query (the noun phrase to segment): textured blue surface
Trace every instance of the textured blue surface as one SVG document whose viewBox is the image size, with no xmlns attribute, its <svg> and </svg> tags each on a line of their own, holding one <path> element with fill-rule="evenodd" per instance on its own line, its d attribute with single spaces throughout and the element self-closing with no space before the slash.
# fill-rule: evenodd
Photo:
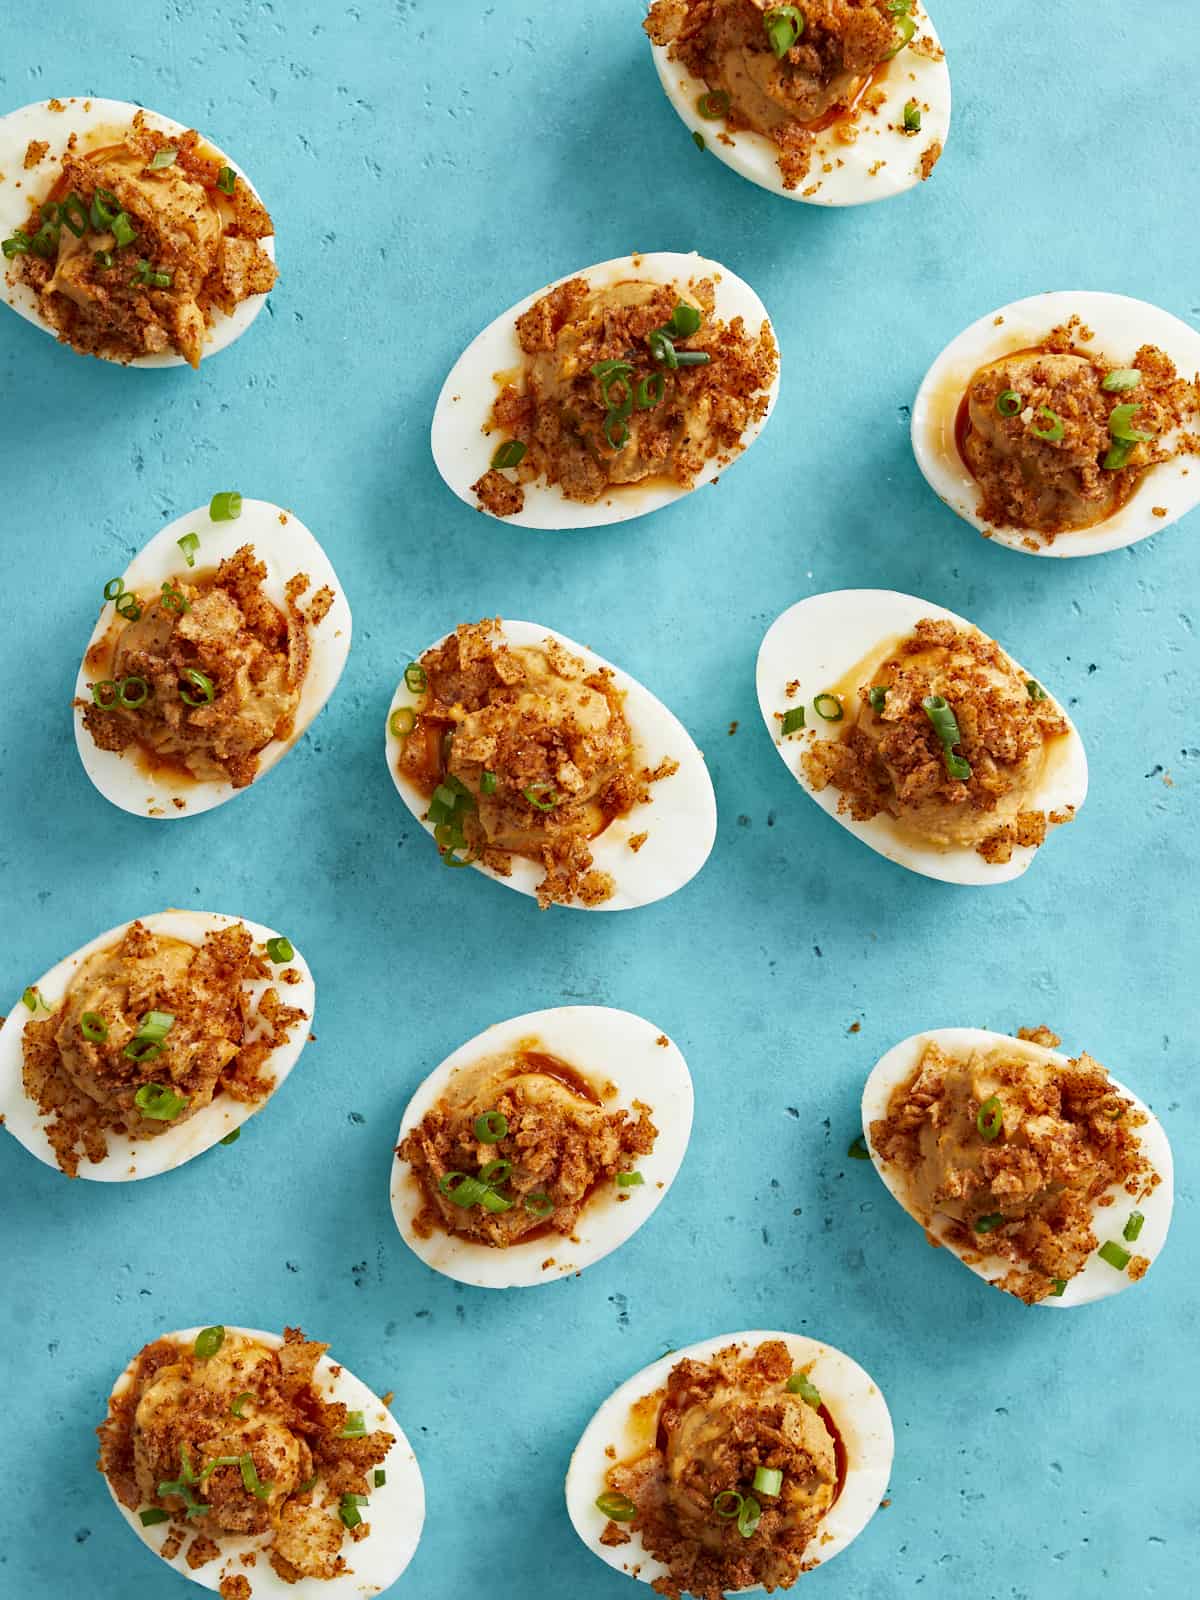
<svg viewBox="0 0 1200 1600">
<path fill-rule="evenodd" d="M 957 94 L 949 149 L 931 184 L 885 206 L 834 215 L 771 198 L 696 151 L 657 87 L 635 0 L 498 0 L 492 5 L 130 0 L 118 7 L 8 0 L 0 65 L 0 107 L 88 91 L 133 99 L 200 126 L 248 168 L 276 216 L 283 281 L 251 333 L 200 371 L 130 372 L 77 357 L 0 313 L 5 581 L 0 587 L 0 864 L 4 893 L 0 980 L 7 996 L 107 925 L 170 904 L 241 912 L 291 933 L 318 977 L 317 1045 L 240 1143 L 145 1184 L 73 1185 L 0 1140 L 7 1474 L 0 1518 L 0 1594 L 164 1598 L 188 1592 L 121 1527 L 93 1465 L 92 1434 L 113 1374 L 156 1332 L 207 1321 L 302 1325 L 394 1403 L 422 1461 L 431 1508 L 419 1554 L 395 1594 L 634 1598 L 576 1539 L 562 1509 L 561 1479 L 580 1427 L 615 1383 L 672 1345 L 755 1324 L 815 1333 L 855 1354 L 884 1386 L 897 1426 L 892 1502 L 848 1553 L 804 1582 L 813 1600 L 969 1595 L 985 1600 L 1188 1594 L 1200 1550 L 1191 1420 L 1200 1275 L 1193 1206 L 1196 921 L 1194 515 L 1151 541 L 1093 562 L 1038 561 L 989 546 L 932 499 L 909 453 L 906 409 L 932 356 L 977 314 L 1038 289 L 1088 286 L 1130 292 L 1200 322 L 1193 243 L 1200 191 L 1192 0 L 1161 0 L 1148 12 L 1078 0 L 1024 12 L 952 3 L 937 9 Z M 746 276 L 772 310 L 784 354 L 783 399 L 762 440 L 721 482 L 648 521 L 563 538 L 508 529 L 472 514 L 436 479 L 426 431 L 441 377 L 478 327 L 545 280 L 633 248 L 701 249 Z M 589 642 L 654 688 L 707 749 L 722 815 L 715 856 L 693 885 L 662 905 L 617 917 L 548 913 L 473 873 L 447 874 L 394 793 L 382 760 L 382 718 L 403 661 L 456 621 L 494 612 L 533 617 Z M 893 868 L 827 819 L 794 787 L 761 728 L 752 688 L 756 645 L 775 614 L 807 592 L 862 583 L 920 592 L 975 619 L 1070 702 L 1092 758 L 1092 798 L 1019 883 L 990 892 L 954 890 Z M 1045 1022 L 1108 1064 L 1163 1114 L 1181 1170 L 1174 1238 L 1142 1288 L 1077 1313 L 1024 1310 L 927 1248 L 866 1165 L 845 1161 L 863 1075 L 887 1045 L 925 1025 Z M 399 1241 L 386 1204 L 391 1144 L 409 1091 L 450 1048 L 495 1019 L 572 999 L 641 1010 L 680 1041 L 695 1075 L 698 1114 L 689 1156 L 666 1205 L 627 1246 L 574 1281 L 498 1296 L 429 1274 Z M 338 693 L 301 747 L 250 794 L 195 821 L 156 827 L 114 811 L 90 788 L 73 749 L 68 700 L 101 583 L 165 521 L 229 486 L 294 507 L 327 547 L 356 610 L 355 647 Z"/>
</svg>

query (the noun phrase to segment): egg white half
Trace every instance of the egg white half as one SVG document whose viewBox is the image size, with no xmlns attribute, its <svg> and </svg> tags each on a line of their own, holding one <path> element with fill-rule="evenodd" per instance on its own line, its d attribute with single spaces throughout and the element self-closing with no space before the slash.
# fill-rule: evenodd
<svg viewBox="0 0 1200 1600">
<path fill-rule="evenodd" d="M 107 1132 L 108 1154 L 98 1163 L 81 1160 L 78 1177 L 104 1182 L 123 1182 L 150 1177 L 173 1169 L 205 1152 L 265 1107 L 266 1101 L 250 1105 L 219 1093 L 210 1104 L 187 1120 L 149 1139 L 135 1140 L 124 1134 Z M 6 1130 L 40 1161 L 58 1172 L 58 1163 L 44 1129 L 48 1121 L 24 1092 L 22 1037 L 27 1022 L 45 1020 L 45 1012 L 31 1013 L 19 997 L 9 1006 L 7 1019 L 0 1031 L 0 1109 Z M 274 985 L 285 1003 L 303 1009 L 309 1018 L 294 1025 L 287 1042 L 268 1055 L 265 1065 L 276 1081 L 271 1097 L 288 1077 L 307 1041 L 315 1008 L 315 989 L 312 973 L 297 949 L 289 962 L 271 963 L 272 977 L 246 985 L 247 992 L 256 999 Z M 137 918 L 153 933 L 200 945 L 207 933 L 242 923 L 259 946 L 278 935 L 272 930 L 242 917 L 199 911 L 169 910 Z M 51 1011 L 57 1011 L 76 972 L 89 956 L 118 944 L 130 924 L 125 923 L 94 938 L 35 980 L 30 979 Z M 276 974 L 291 967 L 301 975 L 298 984 L 283 984 Z"/>
<path fill-rule="evenodd" d="M 955 1055 L 1002 1045 L 1034 1061 L 1065 1067 L 1069 1058 L 1060 1051 L 984 1029 L 956 1027 L 931 1030 L 914 1035 L 895 1046 L 882 1057 L 868 1077 L 862 1099 L 863 1134 L 876 1170 L 894 1199 L 923 1229 L 925 1225 L 907 1203 L 904 1175 L 883 1163 L 870 1143 L 870 1123 L 885 1117 L 892 1092 L 914 1071 L 926 1046 L 932 1043 Z M 1110 1075 L 1114 1089 L 1128 1097 L 1149 1120 L 1137 1133 L 1144 1153 L 1162 1180 L 1148 1195 L 1136 1201 L 1119 1186 L 1111 1187 L 1112 1205 L 1095 1207 L 1094 1231 L 1101 1244 L 1110 1238 L 1132 1253 L 1155 1259 L 1165 1243 L 1173 1208 L 1173 1162 L 1170 1144 L 1159 1120 L 1139 1097 Z M 1068 1282 L 1062 1296 L 1046 1298 L 1036 1304 L 1055 1309 L 1086 1304 L 1130 1288 L 1135 1281 L 1093 1253 L 1083 1270 Z M 985 1282 L 994 1283 L 1011 1270 L 1011 1263 L 993 1257 L 977 1262 L 966 1261 L 960 1248 L 949 1236 L 951 1220 L 935 1213 L 928 1231 L 952 1254 Z M 1121 1238 L 1124 1224 L 1134 1208 L 1146 1218 L 1137 1242 L 1128 1243 Z"/>
<path fill-rule="evenodd" d="M 716 831 L 716 800 L 704 758 L 679 720 L 643 685 L 587 648 L 540 624 L 504 619 L 499 629 L 509 646 L 537 646 L 549 637 L 585 661 L 590 671 L 609 666 L 616 688 L 625 694 L 624 710 L 635 742 L 634 762 L 654 768 L 667 757 L 680 763 L 677 772 L 650 785 L 651 802 L 635 805 L 629 813 L 614 820 L 590 845 L 596 870 L 611 872 L 617 886 L 612 897 L 594 908 L 571 902 L 578 909 L 614 911 L 652 903 L 682 888 L 703 866 L 712 849 Z M 419 789 L 397 771 L 402 742 L 390 729 L 391 713 L 401 707 L 416 707 L 422 697 L 409 691 L 402 676 L 391 701 L 385 726 L 386 758 L 390 775 L 404 803 L 432 837 L 433 827 L 425 818 L 429 802 Z M 471 868 L 531 897 L 544 874 L 540 864 L 514 854 L 511 877 L 503 877 L 479 861 Z M 628 847 L 628 839 L 646 831 L 648 838 L 636 853 Z"/>
<path fill-rule="evenodd" d="M 1008 354 L 1041 343 L 1053 329 L 1077 315 L 1095 337 L 1076 343 L 1121 364 L 1130 363 L 1141 344 L 1155 344 L 1172 359 L 1181 377 L 1191 380 L 1200 370 L 1200 333 L 1165 310 L 1123 295 L 1091 291 L 1056 291 L 1032 296 L 988 313 L 955 338 L 936 359 L 921 384 L 912 409 L 911 436 L 916 461 L 932 489 L 960 517 L 1001 546 L 1027 554 L 1057 558 L 1097 555 L 1131 545 L 1174 523 L 1200 503 L 1200 457 L 1182 455 L 1148 469 L 1130 499 L 1108 519 L 1090 528 L 1060 533 L 1050 543 L 1036 531 L 996 526 L 979 516 L 981 489 L 958 452 L 955 434 L 957 410 L 975 370 Z M 1154 506 L 1166 511 L 1164 516 L 1154 516 Z M 1169 446 L 1174 434 L 1160 441 Z"/>
<path fill-rule="evenodd" d="M 698 255 L 667 252 L 625 256 L 571 273 L 541 288 L 501 314 L 473 340 L 452 368 L 440 392 L 433 417 L 431 443 L 437 470 L 455 494 L 474 509 L 481 509 L 471 487 L 487 470 L 504 433 L 488 426 L 491 409 L 499 390 L 494 376 L 520 367 L 525 359 L 517 338 L 516 321 L 539 297 L 569 278 L 584 277 L 594 291 L 608 288 L 631 277 L 686 288 L 689 282 L 712 277 L 715 296 L 714 316 L 727 323 L 741 316 L 749 336 L 756 336 L 769 315 L 755 291 L 728 268 Z M 664 484 L 658 477 L 645 484 L 621 485 L 591 505 L 569 499 L 543 478 L 524 485 L 525 502 L 522 511 L 502 519 L 506 524 L 530 528 L 568 530 L 607 525 L 643 516 L 693 491 Z M 769 417 L 779 391 L 779 371 L 767 392 L 767 413 L 743 433 L 742 449 L 728 465 L 733 465 L 758 437 Z M 693 487 L 714 482 L 725 469 L 716 455 L 705 464 Z"/>
<path fill-rule="evenodd" d="M 634 1404 L 663 1387 L 672 1368 L 682 1359 L 707 1361 L 731 1344 L 741 1346 L 743 1355 L 766 1340 L 784 1340 L 796 1367 L 804 1367 L 835 1421 L 846 1449 L 847 1469 L 842 1493 L 822 1520 L 804 1555 L 808 1564 L 824 1564 L 847 1547 L 872 1518 L 886 1492 L 895 1451 L 891 1417 L 881 1391 L 862 1367 L 836 1348 L 815 1339 L 791 1333 L 754 1330 L 713 1337 L 661 1357 L 622 1384 L 604 1401 L 585 1429 L 571 1457 L 566 1479 L 566 1504 L 573 1526 L 585 1545 L 607 1565 L 649 1584 L 667 1573 L 665 1565 L 647 1555 L 636 1531 L 628 1544 L 609 1547 L 599 1542 L 608 1520 L 594 1502 L 605 1491 L 607 1470 L 617 1462 L 630 1458 L 645 1446 L 629 1415 Z"/>
<path fill-rule="evenodd" d="M 259 755 L 259 771 L 252 788 L 299 741 L 335 689 L 349 653 L 353 625 L 344 589 L 319 543 L 294 514 L 268 502 L 244 499 L 240 518 L 213 523 L 206 505 L 168 524 L 149 541 L 122 573 L 126 589 L 146 600 L 158 595 L 165 580 L 188 581 L 192 574 L 210 571 L 246 543 L 269 569 L 261 590 L 286 616 L 285 585 L 295 573 L 306 572 L 312 581 L 298 603 L 303 611 L 323 585 L 334 590 L 335 600 L 320 624 L 309 628 L 310 656 L 290 736 L 270 742 Z M 87 775 L 108 801 L 135 815 L 161 820 L 198 815 L 242 793 L 229 781 L 189 780 L 159 768 L 147 772 L 136 746 L 123 752 L 100 750 L 84 726 L 82 707 L 74 707 L 76 744 Z M 91 703 L 90 683 L 106 675 L 88 668 L 86 649 L 75 687 L 75 699 Z M 87 649 L 105 637 L 114 622 L 114 606 L 104 601 Z M 189 569 L 177 541 L 192 531 L 200 538 L 194 569 Z M 111 573 L 97 574 L 97 592 L 101 594 Z"/>
<path fill-rule="evenodd" d="M 752 130 L 729 131 L 723 121 L 701 118 L 696 105 L 709 86 L 669 56 L 669 46 L 651 46 L 655 67 L 666 95 L 686 128 L 704 138 L 706 151 L 750 182 L 786 199 L 826 207 L 850 207 L 889 198 L 921 183 L 920 162 L 923 154 L 935 140 L 945 147 L 951 121 L 951 83 L 944 54 L 935 59 L 912 48 L 924 41 L 937 52 L 942 46 L 929 15 L 913 11 L 919 29 L 912 43 L 893 58 L 878 86 L 886 92 L 886 99 L 874 115 L 864 109 L 852 125 L 856 135 L 849 144 L 839 137 L 837 125 L 817 133 L 810 172 L 796 189 L 785 189 L 778 163 L 778 146 L 769 138 Z M 922 110 L 922 128 L 915 134 L 904 133 L 904 105 L 914 99 Z"/>
<path fill-rule="evenodd" d="M 658 1135 L 652 1153 L 635 1159 L 643 1184 L 597 1192 L 587 1202 L 572 1238 L 548 1231 L 527 1242 L 501 1248 L 485 1246 L 437 1229 L 429 1239 L 418 1236 L 413 1225 L 425 1197 L 407 1162 L 393 1160 L 390 1193 L 394 1221 L 406 1243 L 429 1267 L 455 1280 L 483 1288 L 527 1287 L 576 1273 L 619 1247 L 651 1217 L 675 1179 L 688 1145 L 693 1115 L 693 1087 L 683 1053 L 652 1023 L 630 1012 L 599 1006 L 566 1006 L 530 1013 L 493 1025 L 454 1051 L 421 1083 L 404 1114 L 396 1142 L 397 1146 L 446 1091 L 455 1073 L 534 1037 L 542 1049 L 598 1083 L 608 1079 L 617 1087 L 617 1096 L 604 1102 L 604 1111 L 630 1110 L 635 1100 L 648 1104 Z"/>
<path fill-rule="evenodd" d="M 7 237 L 26 223 L 32 197 L 44 195 L 55 183 L 70 134 L 77 135 L 77 150 L 82 153 L 112 142 L 115 133 L 128 128 L 140 107 L 123 101 L 81 96 L 61 99 L 66 109 L 54 112 L 47 101 L 31 103 L 0 118 L 0 237 Z M 259 314 L 268 296 L 259 293 L 238 304 L 231 315 L 216 309 L 201 358 L 206 359 L 240 338 Z M 15 281 L 8 262 L 0 287 L 4 302 L 25 319 L 57 339 L 57 331 L 41 317 L 35 292 L 23 281 Z M 140 356 L 127 363 L 101 357 L 119 366 L 163 368 L 187 365 L 183 357 L 173 352 Z M 188 126 L 145 108 L 145 125 L 166 135 L 182 135 Z M 26 148 L 32 140 L 49 142 L 49 151 L 35 167 L 26 173 L 23 164 Z M 202 132 L 203 143 L 233 169 L 256 197 L 261 198 L 239 163 L 212 144 Z M 274 235 L 260 240 L 264 252 L 275 259 Z"/>
<path fill-rule="evenodd" d="M 947 609 L 917 597 L 886 590 L 842 590 L 811 596 L 790 607 L 772 625 L 761 644 L 757 665 L 757 691 L 762 716 L 784 764 L 820 808 L 883 856 L 922 875 L 945 882 L 972 885 L 1003 883 L 1024 874 L 1038 851 L 1033 847 L 1015 847 L 1009 863 L 992 865 L 969 846 L 941 850 L 901 834 L 890 815 L 882 814 L 863 822 L 837 810 L 840 791 L 830 785 L 820 792 L 812 789 L 800 757 L 811 744 L 808 729 L 819 738 L 837 738 L 845 722 L 823 722 L 812 708 L 813 697 L 840 680 L 853 665 L 894 636 L 908 636 L 921 618 L 945 619 L 964 629 L 974 625 Z M 1087 794 L 1088 768 L 1083 742 L 1064 708 L 1038 673 L 1032 673 L 1069 726 L 1066 744 L 1030 801 L 1048 811 L 1082 806 Z M 807 708 L 807 729 L 782 738 L 778 714 L 801 704 Z M 789 699 L 785 687 L 798 679 L 799 691 Z"/>
<path fill-rule="evenodd" d="M 317 1364 L 312 1382 L 327 1403 L 339 1402 L 363 1413 L 368 1432 L 383 1428 L 395 1435 L 395 1442 L 381 1465 L 386 1474 L 385 1485 L 370 1490 L 369 1505 L 361 1508 L 363 1519 L 371 1524 L 371 1534 L 360 1542 L 344 1541 L 342 1552 L 349 1569 L 331 1579 L 304 1578 L 289 1585 L 274 1572 L 266 1555 L 260 1553 L 253 1567 L 245 1567 L 240 1556 L 266 1549 L 270 1535 L 224 1536 L 219 1541 L 221 1555 L 194 1571 L 185 1562 L 190 1537 L 168 1565 L 179 1574 L 215 1592 L 224 1576 L 241 1574 L 249 1580 L 254 1600 L 358 1600 L 382 1593 L 398 1580 L 411 1560 L 420 1539 L 425 1513 L 424 1485 L 415 1453 L 392 1414 L 368 1386 L 325 1354 Z M 176 1523 L 170 1521 L 143 1527 L 137 1512 L 122 1505 L 108 1484 L 114 1505 L 141 1542 L 163 1560 L 162 1548 Z M 230 1325 L 226 1330 L 278 1350 L 284 1342 L 279 1335 Z M 112 1396 L 117 1397 L 132 1384 L 136 1355 L 113 1385 Z M 198 1327 L 163 1335 L 188 1347 L 202 1330 Z"/>
</svg>

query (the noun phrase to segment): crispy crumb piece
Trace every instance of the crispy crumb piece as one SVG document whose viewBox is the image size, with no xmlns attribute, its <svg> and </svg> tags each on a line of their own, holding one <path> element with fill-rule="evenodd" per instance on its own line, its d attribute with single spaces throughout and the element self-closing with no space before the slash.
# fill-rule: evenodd
<svg viewBox="0 0 1200 1600">
<path fill-rule="evenodd" d="M 629 837 L 628 841 L 628 846 L 631 851 L 635 853 L 639 852 L 648 838 L 648 831 L 643 831 Z"/>
<path fill-rule="evenodd" d="M 23 162 L 24 170 L 30 170 L 38 165 L 44 158 L 49 149 L 49 141 L 30 140 L 26 149 Z"/>
<path fill-rule="evenodd" d="M 1017 1037 L 1023 1040 L 1034 1043 L 1049 1049 L 1057 1049 L 1062 1043 L 1061 1037 L 1044 1024 L 1027 1027 L 1022 1027 L 1017 1030 Z"/>
</svg>

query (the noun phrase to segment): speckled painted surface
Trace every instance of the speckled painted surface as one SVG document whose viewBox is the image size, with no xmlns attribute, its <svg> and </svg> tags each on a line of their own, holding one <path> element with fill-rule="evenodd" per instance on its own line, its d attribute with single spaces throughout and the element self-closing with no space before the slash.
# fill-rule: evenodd
<svg viewBox="0 0 1200 1600">
<path fill-rule="evenodd" d="M 667 1347 L 755 1323 L 818 1334 L 851 1351 L 884 1385 L 898 1430 L 892 1502 L 848 1553 L 804 1582 L 811 1597 L 1134 1598 L 1188 1593 L 1200 1547 L 1190 1415 L 1200 1272 L 1194 1225 L 1195 823 L 1195 515 L 1148 543 L 1092 562 L 1042 562 L 990 547 L 931 498 L 910 456 L 906 408 L 931 357 L 981 311 L 1041 288 L 1078 286 L 1124 290 L 1200 320 L 1192 244 L 1200 199 L 1191 0 L 1158 0 L 1153 15 L 1077 0 L 1038 9 L 1036 24 L 960 2 L 936 13 L 955 77 L 956 126 L 934 181 L 885 207 L 832 216 L 772 199 L 697 152 L 657 88 L 634 0 L 327 5 L 129 0 L 115 8 L 9 0 L 0 68 L 0 106 L 88 91 L 135 99 L 201 126 L 246 164 L 276 214 L 283 281 L 251 334 L 200 372 L 136 373 L 78 359 L 10 315 L 0 319 L 5 582 L 0 588 L 1 974 L 5 998 L 106 925 L 167 904 L 228 909 L 291 931 L 317 973 L 317 1044 L 240 1143 L 144 1185 L 74 1186 L 0 1140 L 7 1462 L 0 1572 L 4 1595 L 183 1596 L 111 1512 L 90 1436 L 113 1374 L 155 1332 L 201 1322 L 301 1323 L 395 1404 L 424 1466 L 431 1514 L 401 1595 L 633 1597 L 574 1537 L 562 1506 L 561 1480 L 578 1430 L 613 1385 Z M 544 280 L 631 248 L 697 249 L 726 260 L 764 295 L 784 347 L 784 395 L 763 440 L 720 484 L 645 522 L 564 538 L 510 530 L 471 514 L 436 479 L 426 440 L 441 377 L 476 329 Z M 395 795 L 381 760 L 381 718 L 406 655 L 460 619 L 495 611 L 543 619 L 622 663 L 672 705 L 708 752 L 722 814 L 716 853 L 698 880 L 670 902 L 620 917 L 545 914 L 474 873 L 447 874 Z M 862 583 L 920 592 L 976 619 L 1069 699 L 1092 756 L 1092 798 L 1021 882 L 989 893 L 956 890 L 903 873 L 835 826 L 794 787 L 764 735 L 753 700 L 753 657 L 767 623 L 803 593 Z M 845 1160 L 863 1076 L 884 1047 L 923 1025 L 1046 1023 L 1096 1054 L 1156 1106 L 1174 1137 L 1180 1191 L 1173 1240 L 1141 1288 L 1073 1315 L 1024 1310 L 928 1249 L 867 1166 Z M 411 1088 L 452 1047 L 494 1019 L 572 999 L 642 1010 L 682 1043 L 697 1084 L 696 1132 L 678 1184 L 647 1228 L 580 1279 L 500 1296 L 430 1275 L 399 1241 L 386 1204 L 390 1145 Z M 87 784 L 73 746 L 67 700 L 102 582 L 164 521 L 229 486 L 294 507 L 326 545 L 356 608 L 355 647 L 339 692 L 299 750 L 233 807 L 167 828 L 118 814 Z"/>
</svg>

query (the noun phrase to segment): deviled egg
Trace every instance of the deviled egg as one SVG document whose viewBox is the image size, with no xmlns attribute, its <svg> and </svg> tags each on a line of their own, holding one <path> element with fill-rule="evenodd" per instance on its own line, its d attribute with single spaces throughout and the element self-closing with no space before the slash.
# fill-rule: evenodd
<svg viewBox="0 0 1200 1600">
<path fill-rule="evenodd" d="M 883 856 L 928 877 L 961 884 L 1003 883 L 1024 873 L 1051 828 L 1072 820 L 1087 795 L 1087 761 L 1079 733 L 1048 689 L 963 617 L 919 598 L 885 590 L 846 590 L 811 596 L 786 610 L 767 631 L 758 655 L 757 692 L 764 721 L 789 771 L 822 809 Z"/>
<path fill-rule="evenodd" d="M 768 0 L 654 0 L 644 24 L 653 46 L 654 63 L 667 97 L 696 142 L 749 181 L 786 198 L 827 206 L 851 206 L 891 197 L 930 177 L 942 153 L 951 120 L 951 87 L 945 57 L 933 23 L 916 0 L 808 0 L 803 6 L 777 5 Z"/>
<path fill-rule="evenodd" d="M 126 365 L 159 367 L 198 363 L 241 335 L 259 313 L 275 280 L 273 223 L 257 192 L 231 159 L 178 122 L 122 101 L 72 97 L 29 104 L 0 118 L 0 229 L 6 274 L 4 299 L 18 314 L 77 351 Z"/>
<path fill-rule="evenodd" d="M 0 1030 L 0 1116 L 7 1131 L 38 1159 L 73 1176 L 120 1183 L 172 1170 L 224 1140 L 232 1140 L 289 1075 L 307 1040 L 316 1002 L 312 974 L 287 937 L 254 923 L 218 913 L 169 910 L 108 930 L 60 962 L 26 988 Z"/>
<path fill-rule="evenodd" d="M 271 504 L 222 491 L 209 504 L 160 529 L 120 576 L 104 581 L 102 609 L 82 661 L 75 690 L 75 735 L 88 777 L 108 800 L 134 814 L 159 819 L 198 814 L 224 802 L 268 772 L 300 739 L 337 685 L 351 644 L 351 615 L 337 576 L 317 540 L 293 514 Z"/>
<path fill-rule="evenodd" d="M 424 1488 L 414 1452 L 382 1399 L 295 1327 L 282 1335 L 220 1325 L 168 1333 L 144 1347 L 122 1372 L 112 1390 L 100 1436 L 99 1464 L 118 1510 L 143 1543 L 177 1572 L 228 1599 L 360 1600 L 387 1591 L 403 1573 L 416 1550 L 424 1519 Z"/>
<path fill-rule="evenodd" d="M 759 436 L 778 394 L 779 356 L 768 314 L 754 291 L 727 268 L 694 254 L 660 253 L 612 259 L 557 281 L 504 312 L 471 343 L 452 369 L 436 404 L 431 444 L 438 471 L 455 494 L 472 506 L 523 527 L 569 529 L 611 524 L 649 513 L 712 481 Z"/>
<path fill-rule="evenodd" d="M 666 1355 L 620 1386 L 593 1416 L 572 1456 L 565 1485 L 569 1516 L 582 1541 L 607 1564 L 648 1584 L 672 1600 L 720 1600 L 728 1593 L 791 1587 L 799 1576 L 841 1552 L 867 1526 L 886 1492 L 895 1448 L 891 1420 L 882 1394 L 866 1372 L 842 1352 L 815 1339 L 788 1333 L 750 1331 L 713 1338 Z"/>
<path fill-rule="evenodd" d="M 423 1081 L 403 1115 L 391 1184 L 392 1213 L 403 1239 L 428 1266 L 460 1282 L 490 1288 L 524 1287 L 574 1274 L 613 1251 L 647 1221 L 674 1180 L 688 1144 L 693 1112 L 692 1084 L 682 1052 L 652 1023 L 631 1013 L 606 1007 L 568 1006 L 531 1013 L 494 1025 L 453 1052 Z"/>
<path fill-rule="evenodd" d="M 1143 1277 L 1165 1242 L 1173 1205 L 1173 1162 L 1166 1133 L 1150 1109 L 1085 1052 L 1072 1060 L 1054 1048 L 1062 1041 L 1045 1028 L 1022 1030 L 1018 1038 L 976 1028 L 946 1028 L 915 1035 L 888 1051 L 869 1075 L 862 1099 L 863 1130 L 873 1163 L 894 1198 L 925 1231 L 930 1243 L 945 1247 L 982 1279 L 1030 1304 L 1070 1307 L 1118 1293 Z"/>
<path fill-rule="evenodd" d="M 1173 523 L 1200 503 L 1200 332 L 1155 306 L 1118 294 L 1074 291 L 1037 294 L 982 317 L 946 347 L 927 373 L 913 407 L 911 433 L 916 460 L 929 484 L 951 509 L 989 538 L 1011 549 L 1053 557 L 1091 556 L 1130 545 Z"/>
<path fill-rule="evenodd" d="M 609 911 L 647 904 L 681 889 L 704 864 L 715 840 L 716 800 L 703 757 L 682 725 L 646 688 L 590 650 L 539 624 L 496 619 L 461 625 L 408 664 L 392 700 L 385 731 L 388 769 L 405 804 L 435 838 L 443 863 L 451 867 L 471 866 L 548 906 L 553 903 Z"/>
</svg>

